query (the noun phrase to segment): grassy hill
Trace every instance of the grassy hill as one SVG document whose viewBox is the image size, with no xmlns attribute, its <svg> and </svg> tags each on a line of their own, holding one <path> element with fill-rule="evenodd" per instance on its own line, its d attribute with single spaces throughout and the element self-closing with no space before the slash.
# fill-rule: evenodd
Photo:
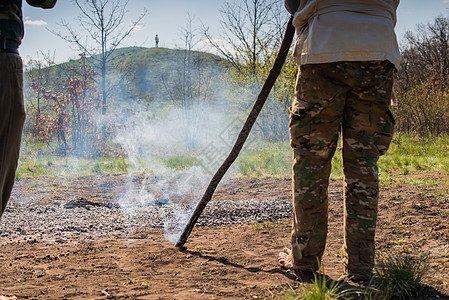
<svg viewBox="0 0 449 300">
<path fill-rule="evenodd" d="M 130 47 L 115 49 L 108 67 L 108 87 L 110 96 L 113 101 L 127 99 L 142 99 L 151 100 L 158 97 L 162 90 L 167 88 L 167 84 L 174 84 L 181 81 L 185 81 L 185 76 L 190 75 L 192 81 L 199 81 L 214 78 L 220 75 L 229 68 L 229 63 L 220 57 L 210 53 L 195 51 L 188 52 L 181 49 Z M 26 73 L 29 82 L 36 78 L 48 76 L 47 84 L 49 89 L 56 89 L 64 84 L 68 77 L 78 76 L 80 69 L 80 58 L 46 68 L 34 68 Z M 88 64 L 96 66 L 95 61 L 99 59 L 99 55 L 87 59 Z M 99 68 L 93 68 L 99 77 L 100 72 Z M 186 58 L 190 54 L 190 63 Z M 98 77 L 96 81 L 100 82 Z"/>
<path fill-rule="evenodd" d="M 118 118 L 123 118 L 143 109 L 147 112 L 149 117 L 158 117 L 176 107 L 190 112 L 202 102 L 209 104 L 219 98 L 217 91 L 222 84 L 229 65 L 226 60 L 210 53 L 162 48 L 127 47 L 118 49 L 111 55 L 107 68 L 107 80 L 106 122 Z M 78 144 L 93 140 L 83 135 L 94 136 L 96 131 L 94 119 L 98 113 L 102 113 L 101 79 L 99 56 L 71 60 L 61 64 L 46 67 L 41 65 L 26 72 L 25 94 L 28 116 L 24 134 L 32 140 L 38 139 L 52 142 L 51 149 L 64 149 L 87 148 Z M 94 71 L 94 75 L 85 78 L 83 74 L 93 74 L 89 70 Z M 94 142 L 90 142 L 90 148 L 94 147 Z M 108 124 L 112 128 L 114 124 Z"/>
<path fill-rule="evenodd" d="M 186 84 L 189 75 L 191 81 L 200 84 L 199 81 L 217 77 L 221 74 L 229 67 L 229 63 L 225 60 L 216 55 L 208 53 L 196 51 L 188 52 L 184 50 L 161 48 L 152 48 L 131 47 L 118 49 L 114 53 L 114 58 L 112 64 L 115 68 L 112 73 L 111 81 L 120 80 L 120 87 L 121 97 L 128 98 L 150 99 L 156 97 L 172 85 Z M 190 64 L 188 60 L 188 55 L 190 55 Z"/>
</svg>

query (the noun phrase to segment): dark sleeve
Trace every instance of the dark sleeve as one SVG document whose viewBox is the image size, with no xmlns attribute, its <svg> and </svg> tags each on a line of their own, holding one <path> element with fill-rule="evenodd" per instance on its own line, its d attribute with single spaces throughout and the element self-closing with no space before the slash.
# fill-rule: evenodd
<svg viewBox="0 0 449 300">
<path fill-rule="evenodd" d="M 53 8 L 55 5 L 57 0 L 26 0 L 27 3 L 32 6 L 36 7 L 45 8 L 43 9 Z"/>
<path fill-rule="evenodd" d="M 290 14 L 293 15 L 297 10 L 300 4 L 300 0 L 284 0 L 285 7 Z"/>
</svg>

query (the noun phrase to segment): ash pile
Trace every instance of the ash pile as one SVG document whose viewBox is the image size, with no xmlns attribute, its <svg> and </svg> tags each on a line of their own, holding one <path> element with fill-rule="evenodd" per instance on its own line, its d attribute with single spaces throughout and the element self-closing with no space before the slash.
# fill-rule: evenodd
<svg viewBox="0 0 449 300">
<path fill-rule="evenodd" d="M 10 202 L 0 221 L 0 244 L 15 242 L 61 243 L 72 242 L 84 242 L 92 240 L 142 236 L 149 231 L 158 229 L 162 232 L 169 227 L 173 230 L 182 231 L 190 216 L 196 204 L 188 204 L 162 197 L 143 203 L 115 203 L 111 202 L 101 203 L 78 197 L 63 204 L 57 201 L 44 205 L 31 202 L 21 203 L 14 201 Z M 213 201 L 209 203 L 196 224 L 198 226 L 217 226 L 230 224 L 266 222 L 291 217 L 292 207 L 290 202 L 279 200 L 250 200 Z"/>
</svg>

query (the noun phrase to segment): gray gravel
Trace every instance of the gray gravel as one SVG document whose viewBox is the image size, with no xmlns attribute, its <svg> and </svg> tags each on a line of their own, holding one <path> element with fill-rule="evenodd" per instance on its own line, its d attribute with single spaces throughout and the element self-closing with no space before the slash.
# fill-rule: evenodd
<svg viewBox="0 0 449 300">
<path fill-rule="evenodd" d="M 122 207 L 116 204 L 101 204 L 88 201 L 81 198 L 67 203 L 63 205 L 57 201 L 50 205 L 42 205 L 30 203 L 10 203 L 0 221 L 0 244 L 12 242 L 37 242 L 54 243 L 81 242 L 91 240 L 106 239 L 128 236 L 144 235 L 150 230 L 159 229 L 166 232 L 168 240 L 175 241 L 190 216 L 184 212 L 192 208 L 182 207 L 169 201 L 165 203 L 155 202 L 143 205 Z M 292 206 L 289 202 L 278 200 L 263 201 L 251 200 L 239 200 L 237 201 L 211 201 L 206 208 L 196 224 L 198 226 L 212 226 L 229 224 L 262 222 L 291 217 L 292 212 Z"/>
</svg>

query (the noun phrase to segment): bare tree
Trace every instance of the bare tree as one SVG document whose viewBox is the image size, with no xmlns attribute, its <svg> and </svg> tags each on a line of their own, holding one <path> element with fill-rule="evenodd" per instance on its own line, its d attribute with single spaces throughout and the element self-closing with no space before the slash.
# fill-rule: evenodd
<svg viewBox="0 0 449 300">
<path fill-rule="evenodd" d="M 436 135 L 449 132 L 449 18 L 440 16 L 434 19 L 432 23 L 418 25 L 415 31 L 408 31 L 405 36 L 406 42 L 401 53 L 403 58 L 397 77 L 396 89 L 400 103 L 395 109 L 398 126 L 398 130 L 423 135 Z"/>
<path fill-rule="evenodd" d="M 267 62 L 266 58 L 271 56 L 280 40 L 278 33 L 279 29 L 276 24 L 281 14 L 279 10 L 279 1 L 271 0 L 244 0 L 238 4 L 234 3 L 225 2 L 221 11 L 221 23 L 223 35 L 216 40 L 209 32 L 207 28 L 204 29 L 204 33 L 210 43 L 218 52 L 221 55 L 231 62 L 234 67 L 240 72 L 246 72 L 247 67 L 254 76 L 260 66 L 265 67 Z"/>
<path fill-rule="evenodd" d="M 54 52 L 52 57 L 49 52 L 46 54 L 41 52 L 40 55 L 44 56 L 41 60 L 38 53 L 38 58 L 29 60 L 25 67 L 25 78 L 26 82 L 24 90 L 25 98 L 28 104 L 27 113 L 29 116 L 33 116 L 31 120 L 28 117 L 25 126 L 25 131 L 32 133 L 33 137 L 37 137 L 38 133 L 34 125 L 38 123 L 38 118 L 44 108 L 45 111 L 45 102 L 41 90 L 35 91 L 29 87 L 34 84 L 38 84 L 40 86 L 48 86 L 49 82 L 53 80 L 50 67 L 54 65 Z"/>
<path fill-rule="evenodd" d="M 409 31 L 405 34 L 406 44 L 402 54 L 403 58 L 402 73 L 411 78 L 420 82 L 426 82 L 431 78 L 436 85 L 446 85 L 449 77 L 449 19 L 441 16 L 434 19 L 434 22 L 426 25 L 420 24 L 415 32 Z"/>
<path fill-rule="evenodd" d="M 112 55 L 117 48 L 132 32 L 140 23 L 147 14 L 147 10 L 144 8 L 141 14 L 127 26 L 123 23 L 124 18 L 127 12 L 126 8 L 128 4 L 128 0 L 73 0 L 81 13 L 77 18 L 80 27 L 75 28 L 70 24 L 63 20 L 61 24 L 66 30 L 68 34 L 64 34 L 57 32 L 52 32 L 72 44 L 84 55 L 91 56 L 96 67 L 100 70 L 101 78 L 100 88 L 101 94 L 101 104 L 102 114 L 106 113 L 108 93 L 106 75 L 107 77 L 108 66 L 112 59 Z M 88 43 L 83 41 L 87 35 L 95 45 L 89 47 Z M 84 37 L 77 29 L 82 27 L 82 33 L 86 34 Z"/>
<path fill-rule="evenodd" d="M 221 11 L 221 23 L 223 34 L 217 39 L 210 34 L 207 28 L 204 28 L 204 33 L 208 41 L 217 52 L 231 63 L 234 70 L 229 82 L 237 87 L 233 89 L 230 99 L 239 99 L 237 105 L 239 112 L 246 112 L 255 97 L 268 73 L 277 54 L 289 16 L 285 10 L 282 1 L 270 0 L 243 0 L 238 4 L 225 2 Z M 280 75 L 258 120 L 259 128 L 264 139 L 284 139 L 287 131 L 287 108 L 293 96 L 292 88 L 294 83 L 296 73 L 284 70 Z M 290 58 L 287 63 L 291 69 L 297 70 L 295 64 Z M 249 102 L 243 99 L 250 95 Z"/>
<path fill-rule="evenodd" d="M 195 17 L 188 12 L 185 26 L 181 30 L 180 38 L 183 42 L 182 51 L 179 52 L 178 66 L 178 71 L 174 74 L 162 74 L 162 79 L 165 88 L 165 92 L 171 100 L 173 105 L 179 108 L 181 113 L 181 120 L 184 125 L 182 128 L 187 146 L 192 149 L 195 148 L 195 137 L 199 126 L 199 122 L 202 117 L 201 105 L 206 103 L 206 100 L 212 95 L 211 80 L 209 69 L 203 61 L 203 56 L 206 54 L 198 51 L 197 47 L 200 40 L 200 30 L 194 28 Z"/>
</svg>

